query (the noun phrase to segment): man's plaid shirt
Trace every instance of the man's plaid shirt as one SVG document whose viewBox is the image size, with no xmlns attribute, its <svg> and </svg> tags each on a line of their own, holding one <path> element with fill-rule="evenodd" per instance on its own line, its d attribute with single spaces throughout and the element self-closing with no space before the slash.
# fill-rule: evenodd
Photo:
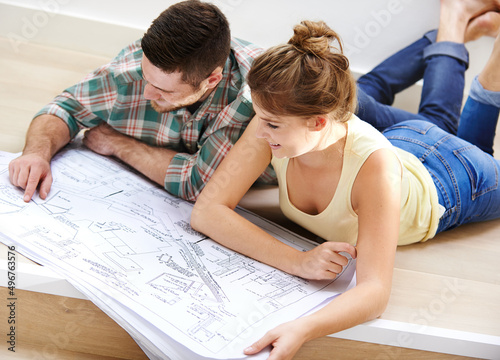
<svg viewBox="0 0 500 360">
<path fill-rule="evenodd" d="M 186 108 L 162 114 L 157 113 L 143 96 L 146 83 L 142 76 L 141 61 L 143 53 L 138 40 L 121 51 L 110 63 L 99 68 L 87 76 L 79 83 L 67 89 L 35 115 L 50 114 L 57 116 L 66 122 L 73 138 L 82 128 L 93 127 L 104 121 L 120 132 L 142 141 L 152 146 L 166 147 L 178 152 L 169 165 L 164 183 L 165 189 L 175 195 L 194 202 L 205 183 L 210 179 L 214 171 L 243 132 L 249 121 L 254 115 L 249 88 L 246 82 L 246 77 L 254 58 L 263 50 L 251 44 L 234 38 L 231 45 L 232 50 L 223 70 L 223 77 L 218 86 L 192 115 Z M 265 183 L 275 183 L 275 174 L 270 166 L 258 180 Z"/>
</svg>

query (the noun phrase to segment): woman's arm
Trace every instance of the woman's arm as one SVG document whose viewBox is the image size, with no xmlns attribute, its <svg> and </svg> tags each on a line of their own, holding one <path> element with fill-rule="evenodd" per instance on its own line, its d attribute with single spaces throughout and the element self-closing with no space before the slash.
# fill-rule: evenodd
<svg viewBox="0 0 500 360">
<path fill-rule="evenodd" d="M 307 341 L 349 328 L 380 316 L 387 305 L 391 289 L 394 259 L 398 240 L 399 226 L 401 170 L 399 162 L 394 154 L 387 150 L 378 150 L 369 157 L 356 178 L 352 194 L 352 202 L 359 219 L 356 274 L 357 282 L 356 286 L 337 297 L 322 309 L 312 314 L 281 325 L 270 331 L 261 339 L 244 351 L 248 354 L 254 354 L 271 344 L 273 348 L 269 359 L 291 359 L 301 346 Z"/>
<path fill-rule="evenodd" d="M 324 243 L 306 252 L 299 251 L 281 242 L 236 213 L 234 209 L 244 195 L 269 164 L 271 159 L 271 151 L 267 142 L 255 136 L 259 120 L 256 116 L 251 122 L 243 135 L 238 141 L 220 165 L 200 195 L 193 209 L 191 220 L 191 224 L 194 229 L 205 234 L 214 240 L 238 252 L 288 273 L 310 279 L 334 279 L 342 270 L 343 266 L 347 264 L 347 258 L 338 252 L 348 252 L 352 257 L 356 257 L 356 251 L 352 245 L 345 243 Z"/>
<path fill-rule="evenodd" d="M 259 139 L 255 135 L 259 119 L 255 117 L 250 123 L 242 136 L 227 155 L 201 193 L 192 211 L 191 224 L 194 229 L 205 234 L 214 240 L 238 252 L 288 272 L 292 271 L 287 263 L 293 263 L 299 251 L 282 243 L 236 213 L 234 209 L 251 186 L 267 167 L 271 159 L 271 151 L 267 141 Z M 292 259 L 292 261 L 281 261 L 281 259 Z"/>
</svg>

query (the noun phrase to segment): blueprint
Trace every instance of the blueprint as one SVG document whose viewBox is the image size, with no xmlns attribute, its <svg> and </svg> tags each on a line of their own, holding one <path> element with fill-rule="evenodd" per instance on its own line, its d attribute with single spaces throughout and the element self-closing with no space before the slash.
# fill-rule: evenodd
<svg viewBox="0 0 500 360">
<path fill-rule="evenodd" d="M 9 184 L 7 165 L 13 154 L 0 153 L 0 230 L 2 237 L 16 245 L 16 250 L 37 262 L 62 274 L 75 286 L 129 332 L 150 357 L 181 359 L 191 352 L 190 358 L 236 359 L 244 357 L 242 350 L 278 324 L 297 318 L 321 303 L 353 286 L 354 260 L 345 268 L 342 276 L 333 281 L 308 281 L 283 272 L 230 250 L 192 229 L 189 224 L 192 203 L 173 197 L 161 188 L 112 158 L 102 157 L 75 143 L 65 148 L 52 160 L 53 184 L 47 200 L 41 200 L 36 194 L 29 204 L 22 200 L 23 191 Z M 310 250 L 314 244 L 274 224 L 243 209 L 237 209 L 240 214 L 280 240 L 302 251 Z"/>
</svg>

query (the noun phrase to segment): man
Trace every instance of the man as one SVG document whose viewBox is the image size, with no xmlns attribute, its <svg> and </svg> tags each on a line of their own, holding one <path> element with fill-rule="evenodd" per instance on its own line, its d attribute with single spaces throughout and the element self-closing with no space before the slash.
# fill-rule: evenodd
<svg viewBox="0 0 500 360">
<path fill-rule="evenodd" d="M 38 187 L 41 199 L 47 198 L 52 182 L 50 163 L 52 157 L 84 128 L 91 128 L 85 132 L 83 141 L 86 146 L 99 154 L 116 157 L 163 186 L 172 194 L 188 200 L 194 200 L 217 166 L 240 136 L 254 114 L 250 94 L 245 78 L 253 60 L 262 50 L 253 45 L 236 39 L 231 40 L 228 21 L 216 6 L 196 0 L 189 0 L 172 5 L 155 19 L 143 38 L 126 47 L 108 64 L 96 70 L 80 82 L 66 90 L 36 114 L 28 130 L 26 144 L 22 155 L 9 164 L 9 174 L 11 183 L 25 189 L 24 201 L 29 202 Z M 274 175 L 270 167 L 261 177 L 264 182 L 273 182 Z"/>
</svg>

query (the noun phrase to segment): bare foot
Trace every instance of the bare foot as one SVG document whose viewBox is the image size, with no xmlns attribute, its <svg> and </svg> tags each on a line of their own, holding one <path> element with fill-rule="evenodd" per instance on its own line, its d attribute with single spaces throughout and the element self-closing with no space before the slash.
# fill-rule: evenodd
<svg viewBox="0 0 500 360">
<path fill-rule="evenodd" d="M 471 19 L 490 11 L 500 11 L 500 0 L 441 0 L 441 6 L 444 6 L 449 9 L 453 9 L 458 10 Z"/>
<path fill-rule="evenodd" d="M 472 41 L 476 40 L 483 36 L 497 37 L 500 32 L 500 12 L 488 12 L 471 20 L 468 25 L 466 30 L 465 37 L 465 42 Z"/>
<path fill-rule="evenodd" d="M 441 0 L 440 7 L 440 20 L 437 41 L 449 41 L 461 43 L 465 41 L 465 35 L 470 21 L 475 18 L 485 13 L 498 10 L 500 11 L 500 0 Z"/>
</svg>

